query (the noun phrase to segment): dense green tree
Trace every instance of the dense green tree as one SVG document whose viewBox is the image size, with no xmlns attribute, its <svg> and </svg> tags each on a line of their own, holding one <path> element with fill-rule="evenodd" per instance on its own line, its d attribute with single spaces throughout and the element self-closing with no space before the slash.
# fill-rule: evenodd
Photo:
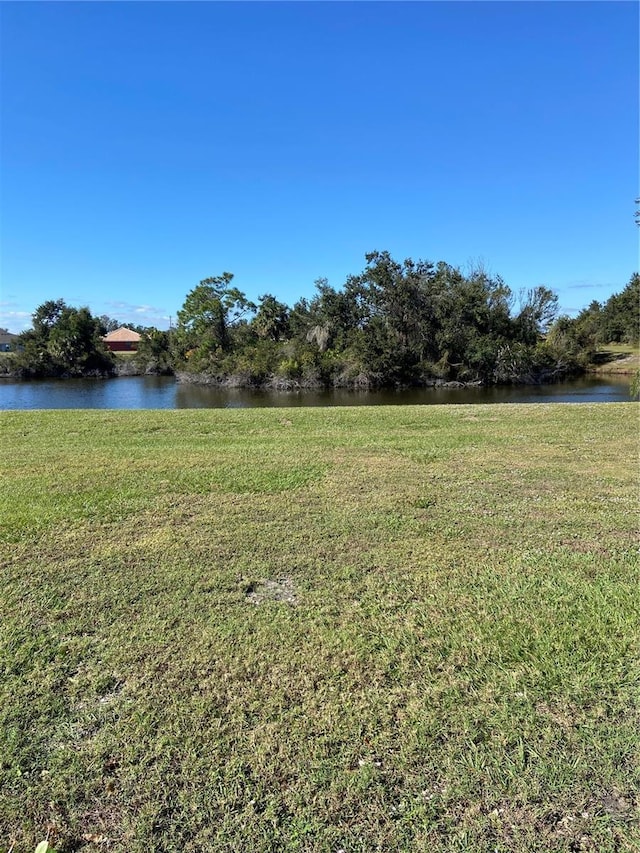
<svg viewBox="0 0 640 853">
<path fill-rule="evenodd" d="M 231 285 L 233 274 L 225 272 L 220 276 L 212 277 L 203 280 L 187 295 L 183 307 L 177 314 L 178 323 L 173 339 L 174 351 L 179 359 L 192 358 L 195 365 L 201 370 L 217 354 L 228 353 L 231 347 L 231 329 L 249 312 L 255 310 L 255 305 L 249 301 L 241 291 Z"/>
<path fill-rule="evenodd" d="M 20 335 L 20 350 L 16 359 L 16 367 L 19 373 L 25 377 L 64 376 L 81 376 L 93 374 L 110 374 L 114 368 L 114 360 L 105 347 L 102 338 L 104 330 L 100 319 L 93 317 L 88 308 L 84 307 L 78 309 L 66 305 L 62 299 L 47 301 L 37 308 L 33 315 L 31 329 Z"/>
<path fill-rule="evenodd" d="M 109 316 L 109 315 L 104 314 L 99 316 L 99 320 L 104 330 L 104 334 L 117 330 L 124 324 L 116 319 Z"/>
<path fill-rule="evenodd" d="M 550 289 L 541 285 L 527 291 L 526 297 L 519 313 L 516 318 L 516 323 L 519 328 L 519 332 L 524 343 L 535 344 L 541 335 L 546 334 L 556 317 L 558 310 L 558 296 Z"/>
<path fill-rule="evenodd" d="M 48 300 L 38 307 L 32 316 L 32 330 L 26 332 L 26 335 L 33 339 L 48 340 L 51 331 L 59 321 L 62 313 L 68 309 L 63 299 L 57 300 Z"/>
<path fill-rule="evenodd" d="M 633 344 L 640 340 L 640 276 L 635 272 L 626 287 L 619 294 L 614 294 L 603 304 L 594 300 L 573 319 L 561 316 L 551 327 L 548 334 L 548 340 L 558 353 L 563 353 L 563 358 L 569 356 L 583 366 L 593 359 L 599 347 L 618 342 Z"/>
<path fill-rule="evenodd" d="M 138 367 L 149 373 L 164 374 L 169 374 L 173 372 L 173 367 L 171 355 L 171 333 L 167 331 L 161 331 L 155 328 L 148 328 L 141 336 L 135 356 L 135 361 Z"/>
<path fill-rule="evenodd" d="M 358 325 L 359 319 L 356 305 L 351 291 L 346 287 L 342 290 L 338 290 L 331 286 L 326 278 L 321 278 L 315 281 L 316 293 L 309 303 L 308 308 L 305 337 L 308 342 L 313 343 L 323 352 L 330 348 L 338 350 L 342 350 L 348 347 L 353 332 Z"/>
<path fill-rule="evenodd" d="M 310 314 L 309 301 L 304 297 L 295 302 L 289 314 L 289 324 L 290 334 L 293 339 L 305 339 L 310 325 Z"/>
<path fill-rule="evenodd" d="M 288 340 L 290 331 L 289 324 L 289 310 L 287 305 L 278 301 L 272 294 L 266 294 L 259 297 L 257 311 L 251 322 L 251 326 L 259 338 L 276 341 Z"/>
<path fill-rule="evenodd" d="M 612 295 L 603 306 L 600 321 L 600 336 L 603 343 L 615 342 L 636 343 L 640 338 L 640 277 L 639 273 L 634 273 L 629 282 L 621 293 Z"/>
<path fill-rule="evenodd" d="M 430 285 L 434 268 L 431 263 L 407 259 L 401 264 L 396 262 L 387 251 L 368 253 L 365 257 L 367 264 L 365 271 L 357 278 L 352 278 L 349 283 L 352 290 L 359 293 L 361 320 L 365 328 L 372 323 L 383 326 L 386 331 L 387 343 L 396 350 L 401 361 L 417 359 L 421 360 L 433 345 L 435 310 Z"/>
<path fill-rule="evenodd" d="M 590 356 L 595 353 L 599 344 L 603 342 L 602 334 L 603 330 L 602 325 L 602 306 L 597 300 L 593 300 L 588 307 L 582 309 L 572 323 L 574 327 L 573 332 L 577 345 Z"/>
<path fill-rule="evenodd" d="M 365 270 L 359 275 L 348 277 L 344 290 L 346 305 L 344 313 L 349 319 L 349 345 L 360 364 L 360 372 L 373 374 L 376 381 L 383 384 L 415 381 L 421 362 L 435 351 L 434 307 L 429 289 L 433 268 L 431 264 L 407 259 L 402 264 L 395 261 L 388 252 L 376 252 L 367 253 Z"/>
<path fill-rule="evenodd" d="M 555 365 L 555 369 L 570 373 L 577 372 L 586 366 L 592 358 L 595 351 L 595 345 L 586 324 L 582 325 L 565 315 L 560 315 L 550 328 L 545 340 L 539 349 L 542 356 L 548 356 L 549 362 Z"/>
<path fill-rule="evenodd" d="M 136 327 L 144 335 L 135 361 L 146 370 L 165 372 L 176 369 L 246 384 L 315 384 L 340 386 L 407 385 L 446 380 L 497 382 L 541 381 L 583 368 L 600 341 L 637 339 L 640 308 L 640 281 L 635 274 L 626 289 L 601 306 L 595 301 L 574 320 L 557 316 L 557 296 L 543 285 L 526 292 L 515 312 L 512 292 L 499 277 L 492 277 L 481 267 L 465 272 L 442 261 L 436 264 L 409 258 L 399 263 L 387 251 L 367 253 L 363 272 L 349 276 L 339 289 L 318 278 L 312 298 L 298 300 L 291 309 L 272 294 L 261 295 L 256 306 L 234 285 L 232 273 L 204 279 L 186 297 L 173 333 Z M 23 359 L 32 375 L 78 375 L 105 366 L 100 333 L 117 321 L 92 318 L 87 309 L 69 309 L 62 300 L 45 302 L 34 314 L 33 329 L 22 337 Z"/>
</svg>

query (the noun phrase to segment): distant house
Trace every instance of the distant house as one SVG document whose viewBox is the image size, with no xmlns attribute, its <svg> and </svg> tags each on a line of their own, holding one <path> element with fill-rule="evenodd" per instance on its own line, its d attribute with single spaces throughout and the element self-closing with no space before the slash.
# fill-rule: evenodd
<svg viewBox="0 0 640 853">
<path fill-rule="evenodd" d="M 8 352 L 12 349 L 12 344 L 17 341 L 18 335 L 11 333 L 4 329 L 0 330 L 0 352 Z"/>
<path fill-rule="evenodd" d="M 108 333 L 103 339 L 108 349 L 113 352 L 122 351 L 136 351 L 141 338 L 140 334 L 126 327 L 121 327 L 116 330 Z"/>
</svg>

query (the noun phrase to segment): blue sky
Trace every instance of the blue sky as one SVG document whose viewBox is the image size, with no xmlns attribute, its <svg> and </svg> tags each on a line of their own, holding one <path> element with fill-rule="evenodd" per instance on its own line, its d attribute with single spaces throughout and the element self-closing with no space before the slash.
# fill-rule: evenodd
<svg viewBox="0 0 640 853">
<path fill-rule="evenodd" d="M 638 267 L 638 230 L 634 222 L 634 199 L 638 193 L 638 4 L 634 2 L 231 2 L 4 3 L 0 4 L 2 51 L 2 200 L 0 325 L 19 332 L 42 301 L 58 298 L 130 322 L 166 327 L 200 279 L 230 270 L 237 286 L 253 299 L 268 291 L 289 304 L 314 292 L 314 280 L 324 276 L 337 288 L 364 268 L 366 251 L 388 249 L 394 257 L 444 261 L 464 268 L 480 262 L 517 292 L 543 283 L 554 289 L 568 314 L 621 290 Z"/>
</svg>

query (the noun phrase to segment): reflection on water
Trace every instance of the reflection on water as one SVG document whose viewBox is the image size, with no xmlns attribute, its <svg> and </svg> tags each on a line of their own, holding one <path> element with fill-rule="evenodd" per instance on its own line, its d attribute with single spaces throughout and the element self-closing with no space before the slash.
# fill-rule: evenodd
<svg viewBox="0 0 640 853">
<path fill-rule="evenodd" d="M 0 380 L 0 409 L 62 409 L 67 408 L 90 409 L 120 409 L 175 408 L 175 381 L 169 377 L 127 377 L 115 379 L 92 379 L 38 380 L 23 382 Z"/>
<path fill-rule="evenodd" d="M 581 379 L 556 385 L 492 388 L 442 388 L 372 391 L 354 391 L 342 390 L 283 392 L 253 391 L 242 389 L 214 389 L 203 387 L 179 385 L 176 392 L 176 408 L 213 407 L 256 407 L 386 405 L 413 405 L 462 403 L 555 402 L 611 402 L 629 401 L 628 381 L 603 382 L 599 380 Z"/>
<path fill-rule="evenodd" d="M 0 379 L 0 409 L 57 409 L 61 408 L 124 409 L 227 408 L 370 405 L 493 403 L 572 402 L 629 402 L 629 377 L 609 376 L 605 378 L 583 378 L 554 385 L 489 388 L 446 388 L 394 391 L 349 391 L 345 390 L 280 392 L 258 391 L 243 389 L 224 389 L 175 383 L 172 377 L 125 377 L 109 380 L 84 379 L 19 382 Z"/>
</svg>

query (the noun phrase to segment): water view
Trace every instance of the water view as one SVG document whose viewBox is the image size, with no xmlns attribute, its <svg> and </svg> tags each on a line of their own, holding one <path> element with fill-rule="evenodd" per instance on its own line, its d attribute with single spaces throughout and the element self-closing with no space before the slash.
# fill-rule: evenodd
<svg viewBox="0 0 640 853">
<path fill-rule="evenodd" d="M 358 391 L 343 390 L 278 392 L 243 389 L 218 388 L 178 383 L 171 377 L 130 377 L 107 380 L 85 379 L 26 381 L 0 380 L 0 410 L 65 409 L 165 409 L 380 405 L 413 405 L 482 403 L 629 402 L 629 376 L 586 377 L 552 385 L 506 387 L 438 388 L 404 390 Z"/>
</svg>

